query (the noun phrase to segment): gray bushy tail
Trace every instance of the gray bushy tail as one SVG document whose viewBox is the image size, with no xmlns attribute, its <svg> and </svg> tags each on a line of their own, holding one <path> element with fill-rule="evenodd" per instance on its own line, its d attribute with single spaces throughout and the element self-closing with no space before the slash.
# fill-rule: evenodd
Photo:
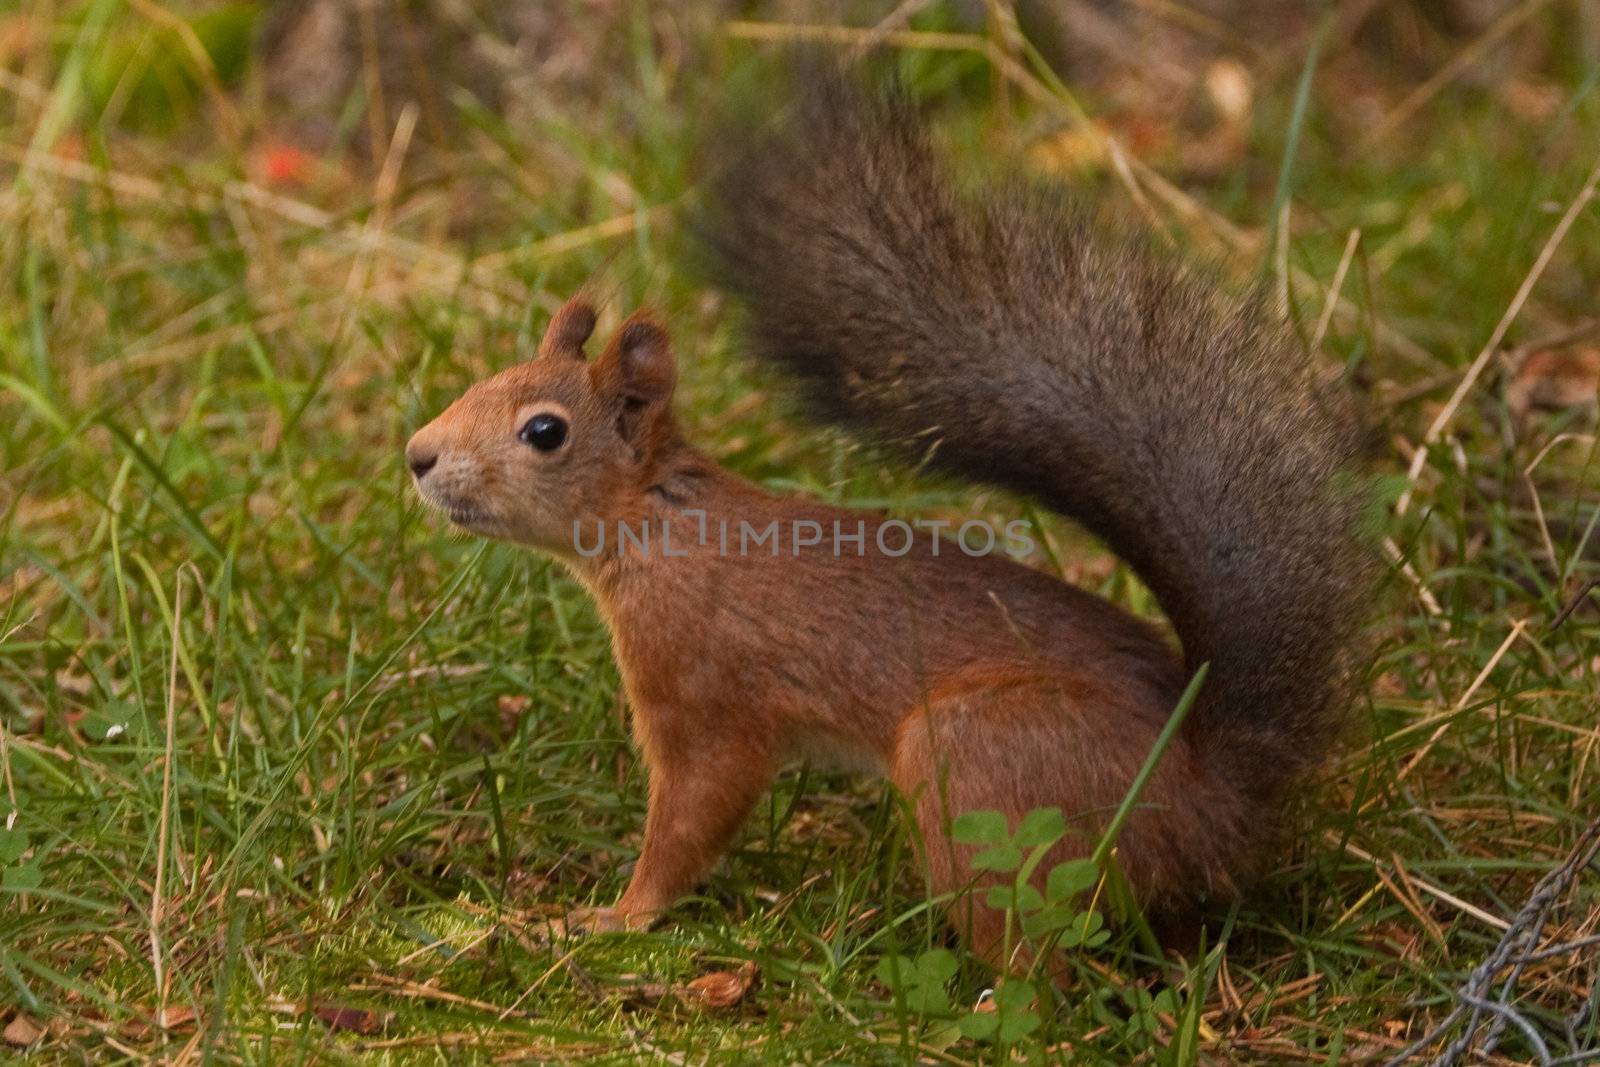
<svg viewBox="0 0 1600 1067">
<path fill-rule="evenodd" d="M 1238 298 L 1137 236 L 1107 233 L 1073 205 L 1064 190 L 1014 182 L 960 191 L 938 161 L 910 102 L 896 91 L 867 94 L 841 75 L 812 67 L 781 119 L 728 138 L 697 225 L 714 281 L 741 304 L 752 352 L 800 382 L 815 414 L 960 477 L 1028 494 L 1098 535 L 1148 582 L 1174 627 L 1191 670 L 1209 661 L 1210 676 L 1184 730 L 1224 778 L 1250 800 L 1270 804 L 1327 755 L 1353 697 L 1352 656 L 1371 589 L 1371 557 L 1353 535 L 1359 502 L 1342 476 L 1358 447 L 1357 423 L 1342 392 L 1318 383 L 1303 353 L 1258 297 Z"/>
</svg>

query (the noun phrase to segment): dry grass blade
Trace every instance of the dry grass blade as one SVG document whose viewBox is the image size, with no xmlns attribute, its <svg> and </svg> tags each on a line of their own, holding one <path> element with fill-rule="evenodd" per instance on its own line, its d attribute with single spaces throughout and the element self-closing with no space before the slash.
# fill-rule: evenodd
<svg viewBox="0 0 1600 1067">
<path fill-rule="evenodd" d="M 176 749 L 177 686 L 182 638 L 182 574 L 180 570 L 173 591 L 172 643 L 169 666 L 163 748 L 161 792 L 155 869 L 149 917 L 150 950 L 156 990 L 155 1018 L 158 1026 L 165 1010 L 167 987 L 162 931 L 164 918 L 166 873 L 171 835 L 173 778 Z"/>
<path fill-rule="evenodd" d="M 1356 250 L 1360 242 L 1361 232 L 1359 228 L 1353 228 L 1349 234 L 1332 280 L 1329 284 L 1322 311 L 1315 326 L 1309 345 L 1311 352 L 1319 351 L 1338 305 L 1346 275 L 1355 255 Z"/>
<path fill-rule="evenodd" d="M 1455 416 L 1459 407 L 1495 354 L 1563 241 L 1578 217 L 1594 198 L 1600 179 L 1600 158 L 1597 159 L 1579 193 L 1572 199 L 1533 263 L 1503 315 L 1447 402 L 1429 426 L 1407 470 L 1408 487 L 1396 501 L 1395 513 L 1403 516 L 1409 507 L 1415 485 L 1426 463 L 1431 446 L 1437 442 Z"/>
<path fill-rule="evenodd" d="M 1407 879 L 1410 885 L 1478 920 L 1486 925 L 1496 929 L 1505 930 L 1509 925 L 1507 921 L 1463 899 L 1428 881 L 1410 874 Z M 1373 866 L 1375 872 L 1384 880 L 1383 862 L 1371 853 L 1347 841 L 1343 843 L 1345 852 Z M 1340 842 L 1330 835 L 1328 843 L 1336 846 Z"/>
<path fill-rule="evenodd" d="M 1443 720 L 1427 740 L 1400 769 L 1396 777 L 1397 782 L 1404 781 L 1427 756 L 1446 732 L 1515 642 L 1524 632 L 1528 619 L 1519 619 L 1514 622 L 1510 631 L 1493 654 L 1488 659 L 1466 690 L 1454 703 L 1450 710 L 1435 717 Z M 1419 727 L 1426 722 L 1414 724 L 1409 729 Z"/>
<path fill-rule="evenodd" d="M 1524 0 L 1507 10 L 1481 35 L 1458 53 L 1432 76 L 1421 84 L 1382 119 L 1367 137 L 1368 146 L 1389 136 L 1408 122 L 1447 85 L 1476 63 L 1493 46 L 1546 7 L 1551 0 Z"/>
</svg>

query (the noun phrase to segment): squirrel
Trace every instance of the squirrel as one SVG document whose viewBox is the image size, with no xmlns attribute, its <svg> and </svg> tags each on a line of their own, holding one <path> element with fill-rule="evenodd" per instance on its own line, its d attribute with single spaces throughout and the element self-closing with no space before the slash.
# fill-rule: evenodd
<svg viewBox="0 0 1600 1067">
<path fill-rule="evenodd" d="M 1281 843 L 1285 802 L 1330 753 L 1357 693 L 1359 640 L 1374 562 L 1355 532 L 1361 505 L 1347 475 L 1359 442 L 1358 420 L 1343 390 L 1318 376 L 1260 295 L 1239 297 L 1137 236 L 1105 231 L 1056 189 L 1011 182 L 958 190 L 911 103 L 896 88 L 872 92 L 840 74 L 813 77 L 782 121 L 751 133 L 710 185 L 699 219 L 710 277 L 741 309 L 744 341 L 754 359 L 790 375 L 816 417 L 935 470 L 1027 495 L 1097 535 L 1149 585 L 1178 639 L 1101 598 L 998 552 L 973 556 L 925 528 L 767 491 L 733 475 L 686 441 L 670 407 L 678 372 L 666 328 L 647 311 L 629 316 L 593 361 L 585 356 L 597 311 L 580 296 L 556 313 L 534 358 L 474 385 L 410 440 L 404 454 L 422 496 L 463 530 L 532 547 L 563 561 L 593 596 L 610 631 L 649 785 L 642 849 L 618 903 L 569 915 L 571 931 L 642 929 L 707 876 L 786 761 L 810 757 L 884 775 L 908 798 L 934 892 L 953 895 L 952 918 L 974 950 L 998 962 L 1005 918 L 964 888 L 986 882 L 950 826 L 962 811 L 1060 809 L 1074 829 L 1037 869 L 1090 852 L 1202 663 L 1210 673 L 1117 840 L 1117 863 L 1147 914 L 1181 914 L 1241 891 Z"/>
</svg>

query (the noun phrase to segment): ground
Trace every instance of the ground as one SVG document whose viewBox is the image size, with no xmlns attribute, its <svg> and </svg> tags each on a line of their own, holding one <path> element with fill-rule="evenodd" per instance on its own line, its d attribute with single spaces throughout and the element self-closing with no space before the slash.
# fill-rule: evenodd
<svg viewBox="0 0 1600 1067">
<path fill-rule="evenodd" d="M 1498 1018 L 1492 1063 L 1593 1056 L 1600 1039 L 1600 871 L 1587 837 L 1600 794 L 1600 481 L 1596 443 L 1600 21 L 1583 1 L 1337 4 L 1326 18 L 1288 0 L 1035 4 L 923 3 L 650 5 L 599 0 L 452 7 L 26 0 L 0 17 L 0 1015 L 6 1050 L 46 1060 L 779 1061 L 1380 1063 L 1426 1037 L 1424 1056 Z M 417 503 L 399 454 L 406 437 L 473 379 L 528 355 L 558 302 L 594 279 L 611 323 L 640 303 L 664 312 L 685 365 L 679 409 L 694 438 L 732 468 L 771 487 L 917 515 L 1031 515 L 1025 502 L 918 478 L 788 417 L 776 386 L 741 363 L 726 311 L 688 269 L 681 211 L 702 171 L 700 119 L 729 94 L 760 92 L 779 46 L 806 36 L 843 55 L 871 36 L 905 77 L 954 153 L 974 167 L 1027 168 L 1284 301 L 1309 358 L 1348 377 L 1370 419 L 1374 542 L 1390 564 L 1371 622 L 1376 654 L 1350 743 L 1301 803 L 1281 864 L 1195 945 L 1155 963 L 1126 935 L 1075 956 L 1073 985 L 1014 1043 L 952 1027 L 994 981 L 974 960 L 945 957 L 895 798 L 883 785 L 799 769 L 787 776 L 710 883 L 655 931 L 545 946 L 532 935 L 540 917 L 616 897 L 639 842 L 645 788 L 603 628 L 579 586 L 545 559 L 454 535 Z M 1035 562 L 1152 617 L 1150 597 L 1101 547 L 1059 524 Z M 1512 1006 L 1428 1035 L 1470 996 L 1501 996 Z M 896 957 L 924 960 L 916 981 L 895 977 Z"/>
</svg>

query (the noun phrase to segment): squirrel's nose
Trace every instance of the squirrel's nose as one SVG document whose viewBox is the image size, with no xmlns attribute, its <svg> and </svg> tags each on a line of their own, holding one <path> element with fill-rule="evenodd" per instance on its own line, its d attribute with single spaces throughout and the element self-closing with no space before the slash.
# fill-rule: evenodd
<svg viewBox="0 0 1600 1067">
<path fill-rule="evenodd" d="M 415 478 L 420 480 L 437 464 L 438 454 L 432 451 L 419 448 L 414 442 L 406 448 L 406 459 L 409 467 Z"/>
</svg>

